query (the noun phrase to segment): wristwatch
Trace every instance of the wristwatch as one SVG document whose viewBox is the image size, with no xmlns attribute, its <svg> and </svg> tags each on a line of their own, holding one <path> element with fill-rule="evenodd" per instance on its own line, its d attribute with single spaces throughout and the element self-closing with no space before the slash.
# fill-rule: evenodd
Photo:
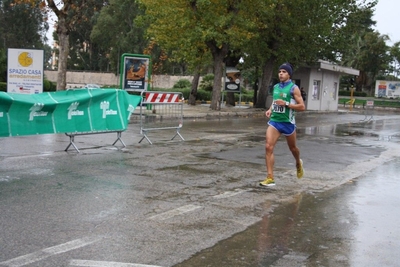
<svg viewBox="0 0 400 267">
<path fill-rule="evenodd" d="M 289 104 L 291 103 L 287 102 L 285 104 L 286 107 L 289 107 Z"/>
</svg>

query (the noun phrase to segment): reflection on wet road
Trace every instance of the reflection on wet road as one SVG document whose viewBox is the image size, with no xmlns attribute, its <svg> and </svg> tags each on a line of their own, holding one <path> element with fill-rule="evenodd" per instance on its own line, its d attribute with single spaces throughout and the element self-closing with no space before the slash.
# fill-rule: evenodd
<svg viewBox="0 0 400 267">
<path fill-rule="evenodd" d="M 400 203 L 400 180 L 398 174 L 400 170 L 400 159 L 385 164 L 357 179 L 349 182 L 337 188 L 319 194 L 300 194 L 295 196 L 291 203 L 275 209 L 273 213 L 263 218 L 261 222 L 254 225 L 245 231 L 219 243 L 213 247 L 199 253 L 190 259 L 175 267 L 198 266 L 272 266 L 276 267 L 299 266 L 350 266 L 354 267 L 377 266 L 398 266 L 398 251 L 400 251 L 400 228 L 398 224 L 400 213 L 398 207 Z"/>
</svg>

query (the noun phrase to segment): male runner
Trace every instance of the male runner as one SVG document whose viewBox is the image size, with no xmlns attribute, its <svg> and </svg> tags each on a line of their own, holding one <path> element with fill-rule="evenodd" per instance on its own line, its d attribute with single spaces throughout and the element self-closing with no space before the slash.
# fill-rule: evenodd
<svg viewBox="0 0 400 267">
<path fill-rule="evenodd" d="M 267 176 L 265 180 L 260 182 L 260 186 L 274 186 L 275 183 L 273 171 L 275 158 L 273 152 L 276 144 L 281 134 L 285 136 L 289 148 L 296 161 L 297 175 L 298 178 L 302 178 L 304 173 L 302 160 L 300 158 L 300 153 L 299 149 L 296 145 L 296 134 L 295 111 L 304 111 L 305 107 L 300 90 L 297 85 L 294 84 L 291 79 L 293 72 L 292 66 L 288 63 L 284 63 L 279 68 L 279 78 L 280 82 L 273 87 L 273 101 L 271 107 L 266 112 L 266 116 L 270 118 L 266 132 L 266 160 Z"/>
</svg>

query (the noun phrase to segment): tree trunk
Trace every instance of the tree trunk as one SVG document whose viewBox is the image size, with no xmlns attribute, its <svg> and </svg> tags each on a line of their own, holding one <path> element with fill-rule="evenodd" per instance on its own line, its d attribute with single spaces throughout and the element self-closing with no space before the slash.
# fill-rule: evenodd
<svg viewBox="0 0 400 267">
<path fill-rule="evenodd" d="M 235 106 L 235 93 L 231 92 L 227 92 L 226 101 L 226 105 L 229 106 Z"/>
<path fill-rule="evenodd" d="M 258 67 L 256 67 L 255 74 L 256 79 L 253 86 L 254 93 L 253 94 L 253 107 L 256 107 L 258 101 L 257 98 L 258 90 L 259 88 Z"/>
<path fill-rule="evenodd" d="M 58 42 L 59 50 L 58 66 L 57 87 L 57 91 L 66 89 L 66 83 L 67 63 L 69 51 L 69 31 L 67 26 L 66 19 L 63 15 L 62 17 L 58 17 L 57 34 L 58 34 L 59 44 Z"/>
<path fill-rule="evenodd" d="M 213 89 L 211 103 L 210 108 L 213 110 L 220 110 L 221 92 L 222 87 L 223 65 L 223 61 L 226 56 L 227 56 L 228 52 L 228 46 L 227 44 L 223 44 L 220 49 L 215 42 L 211 41 L 206 43 L 209 48 L 210 48 L 213 58 L 214 78 L 213 85 Z"/>
<path fill-rule="evenodd" d="M 259 87 L 259 91 L 257 99 L 256 108 L 267 108 L 270 106 L 267 102 L 267 99 L 269 88 L 273 73 L 273 68 L 276 58 L 274 57 L 270 57 L 265 64 L 263 70 L 262 76 L 261 83 Z"/>
<path fill-rule="evenodd" d="M 200 71 L 198 70 L 196 70 L 194 74 L 191 86 L 191 90 L 190 95 L 188 100 L 188 104 L 191 105 L 196 105 L 197 90 L 199 82 L 200 76 Z"/>
</svg>

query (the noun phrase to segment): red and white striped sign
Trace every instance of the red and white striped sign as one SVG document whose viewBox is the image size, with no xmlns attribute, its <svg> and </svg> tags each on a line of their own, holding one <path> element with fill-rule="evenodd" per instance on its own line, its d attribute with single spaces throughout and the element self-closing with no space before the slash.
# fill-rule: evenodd
<svg viewBox="0 0 400 267">
<path fill-rule="evenodd" d="M 178 102 L 180 101 L 179 96 L 179 94 L 173 93 L 154 93 L 148 92 L 150 93 L 146 93 L 146 102 L 149 103 L 171 103 Z"/>
</svg>

